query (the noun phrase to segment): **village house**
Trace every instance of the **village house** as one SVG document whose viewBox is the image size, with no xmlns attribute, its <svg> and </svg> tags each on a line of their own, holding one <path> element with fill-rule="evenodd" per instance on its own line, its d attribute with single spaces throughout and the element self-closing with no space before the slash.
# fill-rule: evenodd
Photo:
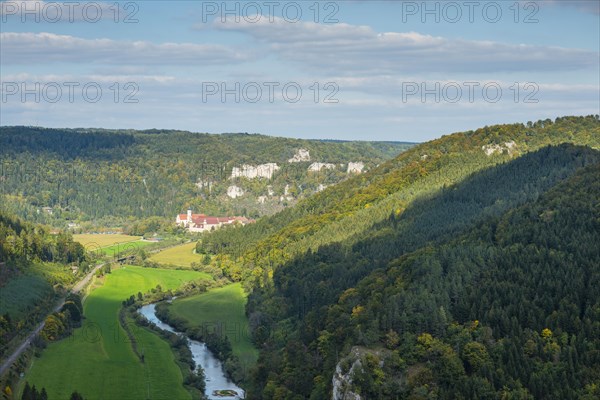
<svg viewBox="0 0 600 400">
<path fill-rule="evenodd" d="M 253 221 L 243 217 L 220 217 L 208 216 L 204 214 L 193 214 L 192 210 L 188 209 L 186 214 L 178 214 L 176 218 L 176 224 L 187 228 L 191 233 L 203 232 L 215 230 L 227 224 L 240 223 L 244 225 Z"/>
</svg>

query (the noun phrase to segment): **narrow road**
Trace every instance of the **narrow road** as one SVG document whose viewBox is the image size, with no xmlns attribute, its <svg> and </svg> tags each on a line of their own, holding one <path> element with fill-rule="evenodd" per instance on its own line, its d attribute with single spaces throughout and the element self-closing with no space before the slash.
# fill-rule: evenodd
<svg viewBox="0 0 600 400">
<path fill-rule="evenodd" d="M 45 321 L 42 321 L 24 340 L 17 348 L 0 366 L 0 376 L 2 376 L 30 344 L 35 337 L 40 333 L 44 326 Z M 100 264 L 95 267 L 82 279 L 71 288 L 70 292 L 75 293 L 79 292 L 87 285 L 94 275 L 104 264 Z M 62 298 L 56 307 L 52 311 L 52 313 L 59 311 L 64 304 L 66 298 Z"/>
</svg>

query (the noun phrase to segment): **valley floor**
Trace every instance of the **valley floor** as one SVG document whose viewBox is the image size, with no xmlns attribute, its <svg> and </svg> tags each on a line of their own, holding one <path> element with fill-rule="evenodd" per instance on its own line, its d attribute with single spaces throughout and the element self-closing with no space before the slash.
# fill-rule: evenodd
<svg viewBox="0 0 600 400">
<path fill-rule="evenodd" d="M 170 307 L 173 314 L 183 318 L 192 326 L 197 326 L 216 331 L 226 335 L 231 343 L 233 354 L 239 358 L 243 367 L 248 367 L 254 364 L 258 357 L 258 352 L 252 344 L 248 322 L 245 312 L 246 295 L 240 283 L 235 283 L 223 287 L 210 290 L 206 293 L 175 300 Z"/>
<path fill-rule="evenodd" d="M 200 272 L 165 270 L 126 266 L 105 276 L 103 285 L 92 290 L 84 305 L 85 320 L 82 327 L 75 330 L 73 335 L 61 341 L 52 343 L 43 351 L 41 358 L 35 360 L 22 382 L 28 381 L 40 388 L 45 386 L 50 399 L 67 399 L 73 391 L 78 391 L 87 399 L 187 399 L 191 396 L 182 386 L 182 376 L 168 343 L 149 330 L 131 326 L 146 360 L 142 364 L 133 352 L 127 335 L 118 322 L 118 314 L 122 301 L 139 292 L 143 293 L 159 285 L 165 290 L 175 289 L 188 281 L 208 276 Z"/>
</svg>

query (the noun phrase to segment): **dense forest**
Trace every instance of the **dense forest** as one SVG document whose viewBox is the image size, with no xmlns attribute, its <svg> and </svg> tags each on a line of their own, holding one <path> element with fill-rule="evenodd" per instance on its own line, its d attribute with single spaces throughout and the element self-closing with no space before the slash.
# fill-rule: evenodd
<svg viewBox="0 0 600 400">
<path fill-rule="evenodd" d="M 270 333 L 256 377 L 259 388 L 273 398 L 322 397 L 330 390 L 331 376 L 341 355 L 347 354 L 352 346 L 385 347 L 377 354 L 361 353 L 363 369 L 358 368 L 352 390 L 369 398 L 391 398 L 392 394 L 409 398 L 483 398 L 501 398 L 503 392 L 522 398 L 580 398 L 599 379 L 598 370 L 600 292 L 598 288 L 600 257 L 597 244 L 600 239 L 598 205 L 600 166 L 597 156 L 595 164 L 533 202 L 500 217 L 483 217 L 497 212 L 480 211 L 477 227 L 454 240 L 452 235 L 463 230 L 453 224 L 456 202 L 469 197 L 477 204 L 497 180 L 473 178 L 482 183 L 473 194 L 474 181 L 451 190 L 428 202 L 432 213 L 420 204 L 406 211 L 407 216 L 389 216 L 389 232 L 373 240 L 367 237 L 352 246 L 331 244 L 284 265 L 275 272 L 273 288 L 256 292 L 248 310 L 267 320 L 256 328 Z M 468 220 L 472 203 L 463 202 L 468 211 L 461 215 Z M 439 212 L 447 207 L 449 211 L 446 222 Z M 528 180 L 512 175 L 512 180 L 522 184 Z M 437 217 L 440 225 L 429 225 L 430 219 Z M 511 196 L 497 199 L 506 204 Z M 497 167 L 499 175 L 505 175 L 505 169 Z M 575 365 L 574 354 L 580 355 Z"/>
<path fill-rule="evenodd" d="M 254 343 L 261 354 L 247 384 L 247 398 L 296 400 L 305 399 L 596 399 L 600 397 L 600 180 L 600 119 L 598 115 L 494 126 L 448 135 L 420 145 L 301 141 L 242 134 L 219 136 L 170 131 L 45 130 L 40 128 L 1 128 L 0 153 L 7 162 L 1 175 L 5 210 L 0 215 L 0 258 L 10 266 L 11 282 L 53 269 L 53 263 L 85 264 L 85 253 L 67 234 L 51 235 L 48 228 L 18 219 L 14 214 L 42 220 L 127 224 L 135 231 L 157 230 L 171 224 L 166 218 L 188 206 L 216 213 L 275 213 L 243 227 L 228 227 L 201 235 L 196 247 L 205 264 L 234 281 L 241 281 L 249 294 L 246 309 Z M 247 163 L 256 165 L 272 161 L 281 166 L 271 179 L 229 178 L 233 168 Z M 287 192 L 294 201 L 267 209 L 255 200 L 272 188 L 276 199 Z M 237 184 L 253 196 L 225 201 L 227 185 Z M 313 160 L 343 165 L 316 175 L 306 171 Z M 311 162 L 287 163 L 300 148 L 310 150 Z M 343 166 L 361 160 L 368 166 L 363 174 L 349 174 Z M 36 211 L 44 206 L 54 207 L 55 215 Z M 210 153 L 204 166 L 198 152 Z M 29 309 L 15 310 L 12 315 L 27 315 Z M 10 315 L 0 322 L 14 324 Z M 215 185 L 197 184 L 208 179 Z"/>
<path fill-rule="evenodd" d="M 24 221 L 0 209 L 0 260 L 10 265 L 16 264 L 20 261 L 42 261 L 66 263 L 78 263 L 85 260 L 85 249 L 80 243 L 74 242 L 70 233 L 60 232 L 51 235 L 49 227 Z"/>
<path fill-rule="evenodd" d="M 232 214 L 256 217 L 277 211 L 328 186 L 348 178 L 348 163 L 361 161 L 367 170 L 411 147 L 408 143 L 385 142 L 342 142 L 277 138 L 254 134 L 225 134 L 219 135 L 174 131 L 149 131 L 82 129 L 51 129 L 32 127 L 0 127 L 0 193 L 7 208 L 13 213 L 29 220 L 66 228 L 68 222 L 80 224 L 86 222 L 96 226 L 118 226 L 145 218 L 162 217 L 172 222 L 175 215 L 191 207 L 197 212 L 220 215 Z M 272 177 L 254 178 L 238 176 L 231 179 L 233 168 L 243 169 L 244 165 L 263 166 L 263 172 Z M 288 162 L 301 149 L 307 150 L 309 157 L 300 162 Z M 227 194 L 231 185 L 242 190 L 236 199 Z M 315 162 L 330 164 L 313 172 L 307 170 Z"/>
<path fill-rule="evenodd" d="M 387 220 L 391 214 L 400 215 L 414 200 L 422 198 L 464 180 L 469 175 L 495 165 L 509 161 L 546 146 L 570 143 L 600 149 L 600 123 L 597 116 L 583 117 L 566 117 L 524 124 L 499 125 L 450 135 L 416 146 L 365 174 L 359 175 L 338 184 L 270 217 L 260 219 L 257 223 L 242 229 L 223 229 L 203 238 L 198 245 L 198 251 L 219 254 L 226 273 L 235 279 L 242 279 L 248 288 L 268 284 L 276 267 L 304 254 L 308 249 L 315 251 L 323 245 L 346 240 L 351 243 L 361 238 L 361 233 L 371 229 L 373 225 Z M 525 169 L 538 168 L 534 165 L 522 165 Z M 528 192 L 528 188 L 524 187 L 517 190 Z"/>
<path fill-rule="evenodd" d="M 63 232 L 52 234 L 49 227 L 28 222 L 9 214 L 0 208 L 0 336 L 2 343 L 0 347 L 0 356 L 4 355 L 7 347 L 22 332 L 26 332 L 46 316 L 59 297 L 64 294 L 64 287 L 74 281 L 76 277 L 69 266 L 78 266 L 82 271 L 89 267 L 89 261 L 84 248 L 80 243 L 73 241 L 71 234 Z"/>
<path fill-rule="evenodd" d="M 339 400 L 350 392 L 368 399 L 408 398 L 415 399 L 444 398 L 546 398 L 550 399 L 595 398 L 598 394 L 599 314 L 598 272 L 599 198 L 600 124 L 598 116 L 561 118 L 533 123 L 495 126 L 448 136 L 417 146 L 366 174 L 345 181 L 256 224 L 239 229 L 225 229 L 202 238 L 197 250 L 215 254 L 225 273 L 243 281 L 251 292 L 247 309 L 261 355 L 249 393 L 252 398 L 279 399 L 329 398 L 332 390 Z"/>
</svg>

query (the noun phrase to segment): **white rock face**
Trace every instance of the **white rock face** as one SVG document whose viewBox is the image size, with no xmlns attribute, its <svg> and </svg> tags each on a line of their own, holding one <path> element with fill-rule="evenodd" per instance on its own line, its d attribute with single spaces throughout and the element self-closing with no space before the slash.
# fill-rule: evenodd
<svg viewBox="0 0 600 400">
<path fill-rule="evenodd" d="M 320 192 L 326 189 L 327 187 L 327 185 L 319 184 L 316 191 L 319 192 Z"/>
<path fill-rule="evenodd" d="M 332 400 L 361 400 L 361 396 L 356 393 L 351 391 L 350 389 L 352 382 L 352 375 L 353 371 L 357 368 L 363 368 L 359 360 L 356 360 L 352 365 L 349 371 L 344 375 L 341 368 L 340 363 L 337 364 L 335 372 L 332 379 L 332 384 L 333 388 L 332 393 Z"/>
<path fill-rule="evenodd" d="M 491 155 L 496 153 L 501 154 L 501 153 L 506 150 L 510 155 L 515 150 L 516 144 L 514 141 L 509 141 L 511 142 L 506 142 L 502 145 L 494 144 L 486 145 L 482 146 L 482 149 L 487 156 L 491 156 Z"/>
<path fill-rule="evenodd" d="M 230 198 L 234 199 L 243 195 L 244 193 L 244 191 L 240 187 L 233 185 L 231 186 L 229 186 L 227 190 L 227 194 Z"/>
<path fill-rule="evenodd" d="M 214 182 L 210 181 L 206 181 L 200 180 L 194 184 L 199 189 L 207 188 L 209 191 L 209 192 L 211 191 L 214 184 Z"/>
<path fill-rule="evenodd" d="M 314 172 L 318 172 L 322 169 L 324 168 L 327 169 L 335 169 L 335 165 L 336 164 L 315 162 L 316 163 L 312 163 L 308 168 L 308 171 Z"/>
<path fill-rule="evenodd" d="M 273 175 L 280 167 L 275 163 L 268 163 L 262 164 L 256 166 L 243 164 L 241 168 L 235 167 L 232 169 L 232 173 L 230 179 L 241 177 L 245 177 L 251 179 L 260 178 L 264 178 L 271 179 Z"/>
<path fill-rule="evenodd" d="M 266 202 L 267 198 L 267 196 L 259 196 L 257 199 L 257 203 L 262 204 L 264 204 Z"/>
<path fill-rule="evenodd" d="M 295 154 L 292 158 L 287 161 L 290 163 L 303 162 L 310 161 L 310 157 L 309 150 L 303 149 L 298 149 Z"/>
<path fill-rule="evenodd" d="M 273 187 L 271 185 L 267 186 L 268 197 L 269 196 L 274 196 L 274 194 Z"/>
<path fill-rule="evenodd" d="M 362 173 L 362 172 L 364 168 L 364 163 L 360 162 L 349 162 L 348 165 L 347 169 L 347 173 Z"/>
<path fill-rule="evenodd" d="M 284 196 L 280 196 L 280 201 L 283 202 L 284 200 L 291 201 L 294 199 L 293 196 L 291 196 L 289 192 L 290 188 L 289 184 L 286 184 L 286 185 L 284 189 Z"/>
</svg>

